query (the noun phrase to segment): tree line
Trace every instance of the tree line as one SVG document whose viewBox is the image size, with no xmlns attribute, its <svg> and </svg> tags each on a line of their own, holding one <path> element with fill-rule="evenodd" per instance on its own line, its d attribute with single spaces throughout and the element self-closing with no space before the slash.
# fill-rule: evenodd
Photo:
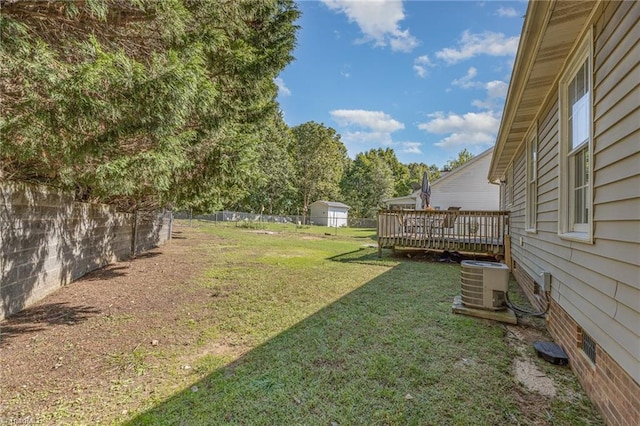
<svg viewBox="0 0 640 426">
<path fill-rule="evenodd" d="M 165 207 L 205 212 L 229 208 L 275 214 L 303 214 L 316 199 L 338 200 L 351 205 L 353 216 L 369 216 L 385 197 L 407 195 L 421 181 L 424 170 L 435 180 L 439 168 L 421 163 L 400 164 L 391 148 L 372 150 L 349 159 L 339 134 L 323 124 L 309 122 L 291 128 L 282 120 L 274 79 L 293 59 L 299 12 L 294 0 L 105 0 L 29 2 L 0 0 L 0 174 L 0 179 L 41 183 L 73 191 L 79 201 L 111 203 L 124 211 Z"/>
</svg>

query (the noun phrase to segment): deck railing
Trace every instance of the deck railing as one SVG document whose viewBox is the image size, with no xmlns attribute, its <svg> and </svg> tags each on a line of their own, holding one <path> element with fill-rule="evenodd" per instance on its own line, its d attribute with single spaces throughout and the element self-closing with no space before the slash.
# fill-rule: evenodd
<svg viewBox="0 0 640 426">
<path fill-rule="evenodd" d="M 429 250 L 442 250 L 476 252 L 492 254 L 504 253 L 504 241 L 508 231 L 509 211 L 504 211 L 408 210 L 381 210 L 378 214 L 378 246 L 380 254 L 382 248 L 415 248 Z"/>
</svg>

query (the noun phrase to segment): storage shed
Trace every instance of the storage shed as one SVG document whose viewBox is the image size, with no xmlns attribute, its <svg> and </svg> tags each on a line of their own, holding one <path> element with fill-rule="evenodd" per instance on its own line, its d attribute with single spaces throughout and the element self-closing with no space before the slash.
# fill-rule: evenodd
<svg viewBox="0 0 640 426">
<path fill-rule="evenodd" d="M 335 227 L 346 227 L 348 224 L 348 211 L 351 206 L 338 202 L 318 200 L 310 205 L 310 219 L 313 224 L 322 226 Z"/>
</svg>

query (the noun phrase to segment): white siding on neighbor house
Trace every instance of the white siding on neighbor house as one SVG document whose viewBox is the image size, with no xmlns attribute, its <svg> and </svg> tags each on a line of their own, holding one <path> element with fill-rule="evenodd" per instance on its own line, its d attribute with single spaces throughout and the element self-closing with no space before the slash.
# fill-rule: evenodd
<svg viewBox="0 0 640 426">
<path fill-rule="evenodd" d="M 414 191 L 411 195 L 403 197 L 397 197 L 384 200 L 385 204 L 388 206 L 402 206 L 399 208 L 406 209 L 421 209 L 421 199 L 415 194 L 419 194 L 419 191 L 417 192 Z"/>
<path fill-rule="evenodd" d="M 459 207 L 463 210 L 499 210 L 500 186 L 488 183 L 487 176 L 491 159 L 491 155 L 487 154 L 473 163 L 459 170 L 454 170 L 447 175 L 433 183 L 431 187 L 431 206 L 445 211 L 448 207 Z"/>
<path fill-rule="evenodd" d="M 538 119 L 538 164 L 537 233 L 525 232 L 525 155 L 522 151 L 514 161 L 515 197 L 510 221 L 511 253 L 518 266 L 534 278 L 542 271 L 550 271 L 552 275 L 551 295 L 597 343 L 621 365 L 635 381 L 640 382 L 640 122 L 640 71 L 638 67 L 640 48 L 637 23 L 640 18 L 640 3 L 636 2 L 606 3 L 603 15 L 596 23 L 594 37 L 594 119 L 593 198 L 594 244 L 563 240 L 558 235 L 559 202 L 558 151 L 558 96 L 556 88 Z"/>
</svg>

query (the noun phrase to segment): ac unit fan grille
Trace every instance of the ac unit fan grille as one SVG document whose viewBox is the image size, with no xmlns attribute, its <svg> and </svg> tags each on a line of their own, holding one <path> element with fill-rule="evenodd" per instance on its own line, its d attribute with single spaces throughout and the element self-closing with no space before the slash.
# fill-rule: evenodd
<svg viewBox="0 0 640 426">
<path fill-rule="evenodd" d="M 461 300 L 464 305 L 475 308 L 494 310 L 505 309 L 505 294 L 508 289 L 509 269 L 503 264 L 494 262 L 464 261 L 461 264 Z"/>
</svg>

